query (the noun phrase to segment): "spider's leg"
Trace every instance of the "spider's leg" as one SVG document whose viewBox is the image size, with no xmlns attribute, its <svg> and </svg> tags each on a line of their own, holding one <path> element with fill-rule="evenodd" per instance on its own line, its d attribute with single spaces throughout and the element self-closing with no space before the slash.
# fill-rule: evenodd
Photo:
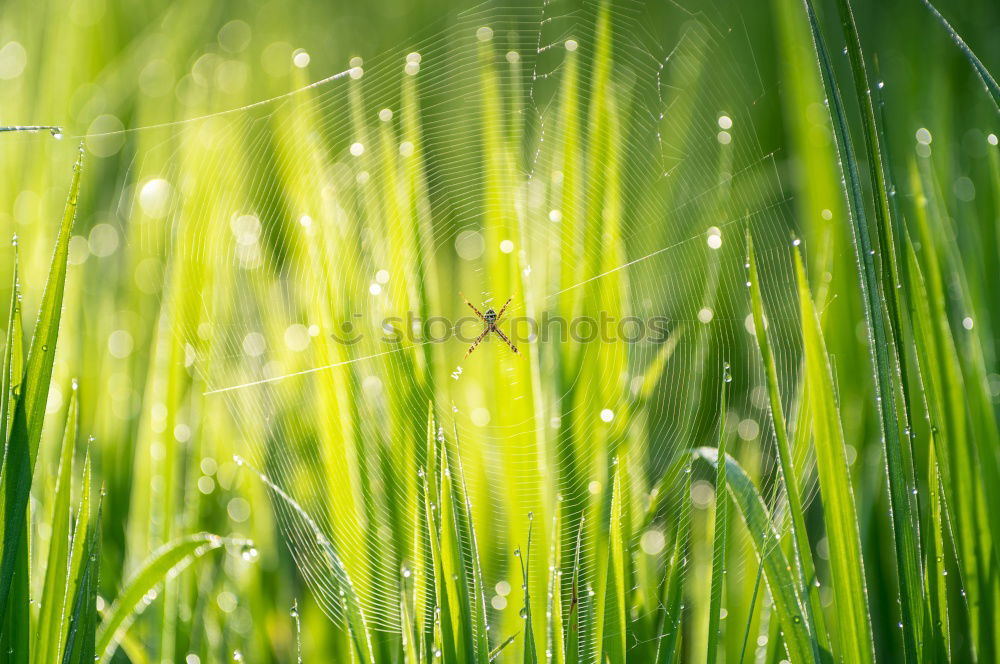
<svg viewBox="0 0 1000 664">
<path fill-rule="evenodd" d="M 483 314 L 460 292 L 460 295 L 468 306 L 472 309 L 479 318 L 485 322 L 485 318 Z"/>
<path fill-rule="evenodd" d="M 491 331 L 489 327 L 485 329 L 473 343 L 468 350 L 463 360 L 469 356 L 489 333 Z"/>
<path fill-rule="evenodd" d="M 505 311 L 505 310 L 512 300 L 512 296 L 508 298 L 508 299 L 498 312 L 495 322 L 499 322 Z"/>
<path fill-rule="evenodd" d="M 498 328 L 494 327 L 492 331 L 494 331 L 497 335 L 501 339 L 508 345 L 515 354 L 520 354 L 517 348 L 503 332 Z"/>
</svg>

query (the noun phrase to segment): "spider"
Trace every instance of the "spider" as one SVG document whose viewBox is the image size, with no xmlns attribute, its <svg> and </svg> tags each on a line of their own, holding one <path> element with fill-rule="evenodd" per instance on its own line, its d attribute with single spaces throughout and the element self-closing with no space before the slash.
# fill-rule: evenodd
<svg viewBox="0 0 1000 664">
<path fill-rule="evenodd" d="M 478 336 L 468 350 L 465 356 L 467 358 L 486 337 L 492 332 L 496 334 L 501 340 L 505 342 L 514 353 L 519 355 L 518 349 L 502 331 L 497 327 L 497 323 L 503 315 L 512 298 L 510 296 L 498 313 L 491 307 L 484 313 L 481 312 L 460 293 L 466 303 L 485 324 L 486 326 L 482 333 Z"/>
</svg>

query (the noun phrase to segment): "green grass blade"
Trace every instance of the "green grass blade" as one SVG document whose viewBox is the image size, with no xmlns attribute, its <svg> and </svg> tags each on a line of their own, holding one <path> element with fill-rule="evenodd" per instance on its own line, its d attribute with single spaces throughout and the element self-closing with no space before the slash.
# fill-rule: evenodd
<svg viewBox="0 0 1000 664">
<path fill-rule="evenodd" d="M 440 480 L 441 493 L 438 507 L 440 526 L 441 568 L 437 578 L 444 581 L 447 601 L 450 605 L 455 652 L 460 661 L 475 661 L 472 620 L 472 610 L 468 591 L 469 586 L 462 548 L 462 534 L 460 530 L 459 507 L 456 503 L 457 498 L 446 446 L 442 446 Z"/>
<path fill-rule="evenodd" d="M 857 102 L 860 106 L 870 178 L 875 197 L 875 224 L 878 234 L 878 242 L 866 240 L 865 220 L 859 194 L 863 187 L 855 168 L 849 168 L 845 176 L 853 179 L 850 185 L 854 192 L 852 209 L 857 226 L 855 235 L 862 241 L 855 248 L 867 251 L 868 259 L 861 255 L 871 339 L 876 368 L 877 406 L 881 419 L 882 434 L 899 586 L 904 657 L 909 661 L 920 661 L 922 644 L 923 613 L 921 600 L 924 595 L 920 548 L 920 533 L 909 439 L 901 440 L 900 429 L 909 429 L 910 402 L 904 360 L 899 351 L 902 346 L 900 311 L 900 283 L 893 232 L 894 217 L 887 182 L 887 164 L 883 160 L 883 138 L 879 130 L 861 44 L 850 0 L 837 0 L 846 40 Z M 844 158 L 854 162 L 844 117 L 835 122 L 842 133 Z M 871 250 L 881 251 L 881 283 L 876 275 Z M 897 386 L 902 399 L 902 426 L 897 419 L 895 397 Z M 887 318 L 883 323 L 879 302 L 884 306 Z M 832 111 L 843 111 L 835 103 Z"/>
<path fill-rule="evenodd" d="M 420 664 L 420 658 L 418 650 L 414 616 L 412 616 L 405 590 L 403 591 L 400 603 L 402 659 L 403 664 Z"/>
<path fill-rule="evenodd" d="M 95 635 L 97 624 L 97 609 L 96 605 L 98 578 L 100 563 L 101 525 L 102 505 L 99 504 L 95 520 L 90 525 L 87 530 L 85 551 L 74 574 L 76 579 L 72 605 L 69 615 L 66 643 L 62 659 L 63 664 L 92 664 L 95 660 Z"/>
<path fill-rule="evenodd" d="M 623 530 L 623 514 L 621 478 L 621 465 L 615 457 L 611 508 L 609 524 L 609 539 L 606 594 L 604 601 L 603 649 L 602 660 L 614 664 L 624 664 L 627 650 L 626 578 L 626 568 L 628 552 Z"/>
<path fill-rule="evenodd" d="M 773 603 L 774 616 L 779 624 L 791 663 L 815 662 L 814 643 L 803 618 L 805 605 L 799 592 L 787 559 L 781 547 L 776 544 L 780 539 L 762 498 L 748 475 L 732 457 L 728 456 L 724 459 L 728 492 L 744 521 L 753 541 L 758 557 L 763 560 L 764 572 Z M 714 468 L 718 465 L 717 448 L 698 448 L 694 454 L 696 459 L 701 459 Z"/>
<path fill-rule="evenodd" d="M 137 613 L 147 603 L 151 593 L 164 582 L 204 555 L 225 545 L 227 541 L 215 534 L 199 533 L 176 539 L 168 543 L 153 553 L 147 561 L 141 565 L 121 593 L 115 600 L 101 624 L 97 636 L 96 654 L 102 662 L 109 661 L 122 637 L 126 633 Z"/>
<path fill-rule="evenodd" d="M 69 559 L 71 540 L 70 518 L 74 452 L 77 435 L 79 405 L 75 380 L 67 413 L 65 430 L 60 453 L 52 512 L 49 519 L 51 529 L 35 646 L 32 652 L 32 661 L 41 664 L 59 660 L 56 651 L 60 642 L 61 625 L 66 609 L 68 590 Z"/>
<path fill-rule="evenodd" d="M 524 635 L 523 664 L 538 664 L 538 659 L 532 627 L 532 617 L 529 587 L 530 569 L 531 538 L 533 525 L 533 520 L 529 520 L 526 551 L 522 557 L 519 548 L 516 552 L 521 567 L 524 603 L 520 614 L 525 624 Z"/>
<path fill-rule="evenodd" d="M 580 656 L 580 572 L 582 541 L 584 532 L 585 519 L 581 517 L 576 540 L 572 572 L 570 604 L 566 621 L 567 625 L 566 646 L 565 658 L 566 664 L 578 664 Z"/>
<path fill-rule="evenodd" d="M 715 490 L 716 496 L 713 552 L 709 613 L 708 636 L 706 663 L 712 664 L 716 663 L 720 637 L 720 627 L 722 603 L 723 584 L 725 573 L 727 525 L 726 463 L 717 463 L 716 468 Z M 720 391 L 719 422 L 719 438 L 717 458 L 726 459 L 726 434 L 725 430 L 726 406 L 726 387 L 731 378 L 729 374 L 729 367 L 727 362 L 723 383 Z"/>
<path fill-rule="evenodd" d="M 3 367 L 2 392 L 0 403 L 0 421 L 3 427 L 3 449 L 0 461 L 0 497 L 4 496 L 6 483 L 3 471 L 8 451 L 7 440 L 12 428 L 12 409 L 16 406 L 24 369 L 23 327 L 20 312 L 20 293 L 17 244 L 15 239 L 10 312 L 9 316 Z M 28 565 L 26 545 L 26 536 L 23 536 L 15 565 L 13 590 L 14 598 L 8 611 L 0 617 L 0 653 L 5 653 L 11 662 L 24 662 L 29 654 L 29 630 Z M 5 505 L 0 501 L 0 521 L 2 523 Z M 27 518 L 24 526 L 28 527 Z"/>
<path fill-rule="evenodd" d="M 13 422 L 13 410 L 21 384 L 23 373 L 23 332 L 20 301 L 19 264 L 17 245 L 15 240 L 12 276 L 11 297 L 2 372 L 0 379 L 0 425 L 2 429 L 4 445 L 0 462 L 0 478 L 2 478 L 7 456 L 7 441 L 11 431 Z"/>
<path fill-rule="evenodd" d="M 998 111 L 1000 111 L 1000 86 L 982 62 L 959 34 L 929 0 L 923 0 L 924 4 L 934 17 L 946 31 L 949 36 L 972 66 L 976 73 L 982 81 L 986 89 L 990 95 Z"/>
<path fill-rule="evenodd" d="M 492 662 L 496 660 L 506 647 L 513 643 L 517 636 L 516 633 L 508 637 L 489 653 L 489 661 Z"/>
<path fill-rule="evenodd" d="M 70 547 L 68 575 L 65 588 L 66 597 L 65 608 L 60 620 L 55 657 L 49 661 L 63 661 L 70 627 L 69 614 L 80 580 L 85 568 L 89 543 L 88 534 L 91 528 L 90 508 L 91 504 L 91 462 L 88 448 L 81 476 L 81 496 Z"/>
<path fill-rule="evenodd" d="M 663 604 L 662 619 L 659 630 L 656 660 L 656 664 L 669 664 L 677 659 L 682 629 L 681 625 L 683 593 L 683 583 L 687 566 L 688 550 L 690 534 L 690 505 L 682 502 L 678 509 L 679 518 L 675 528 L 673 551 L 665 573 L 660 594 Z M 685 458 L 686 471 L 685 475 L 686 479 L 683 485 L 685 499 L 690 500 L 691 478 L 689 460 Z"/>
<path fill-rule="evenodd" d="M 844 436 L 835 400 L 833 377 L 819 320 L 808 285 L 800 253 L 796 249 L 795 260 L 798 281 L 801 321 L 805 359 L 805 372 L 811 409 L 817 468 L 829 544 L 829 557 L 834 594 L 839 616 L 840 657 L 851 662 L 872 662 L 874 658 L 872 637 L 857 515 L 847 460 Z"/>
<path fill-rule="evenodd" d="M 565 624 L 563 616 L 562 571 L 562 522 L 564 506 L 560 499 L 556 505 L 553 517 L 551 545 L 549 565 L 549 590 L 548 605 L 549 619 L 547 623 L 549 633 L 547 637 L 552 664 L 565 664 Z"/>
<path fill-rule="evenodd" d="M 468 573 L 472 580 L 471 587 L 472 591 L 469 609 L 471 613 L 470 625 L 473 635 L 476 661 L 482 664 L 488 664 L 491 657 L 488 636 L 489 627 L 487 621 L 486 594 L 478 542 L 472 512 L 472 505 L 467 486 L 458 445 L 459 438 L 457 424 L 454 425 L 455 455 L 458 475 L 457 479 L 453 479 L 459 491 L 456 492 L 455 505 L 456 512 L 459 516 L 459 540 L 468 542 L 469 552 L 469 568 Z"/>
<path fill-rule="evenodd" d="M 4 615 L 7 610 L 22 540 L 25 536 L 26 516 L 34 463 L 40 438 L 52 371 L 65 285 L 69 241 L 75 218 L 83 156 L 81 145 L 80 156 L 74 168 L 65 210 L 59 231 L 48 277 L 25 368 L 24 387 L 15 407 L 4 472 L 3 487 L 4 511 L 3 556 L 0 565 L 0 615 Z"/>
<path fill-rule="evenodd" d="M 799 588 L 808 595 L 807 618 L 820 649 L 827 652 L 830 648 L 829 637 L 826 630 L 818 589 L 814 583 L 815 571 L 805 521 L 804 511 L 799 491 L 799 478 L 794 463 L 779 389 L 777 371 L 766 326 L 759 273 L 751 236 L 748 230 L 747 241 L 751 303 L 756 341 L 764 368 L 769 401 L 770 420 L 776 437 L 781 474 L 791 517 L 792 549 L 793 559 L 799 572 Z"/>
</svg>

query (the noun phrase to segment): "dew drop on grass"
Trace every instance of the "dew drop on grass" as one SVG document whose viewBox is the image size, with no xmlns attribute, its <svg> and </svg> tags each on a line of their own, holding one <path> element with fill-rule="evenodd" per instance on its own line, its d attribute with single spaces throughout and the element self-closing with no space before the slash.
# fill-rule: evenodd
<svg viewBox="0 0 1000 664">
<path fill-rule="evenodd" d="M 254 547 L 253 543 L 247 542 L 249 543 L 244 544 L 241 550 L 241 557 L 244 561 L 248 562 L 252 562 L 257 559 L 259 554 L 258 550 Z"/>
<path fill-rule="evenodd" d="M 524 607 L 522 607 L 519 612 L 519 617 L 520 615 L 521 619 L 526 619 L 528 615 L 527 609 Z"/>
<path fill-rule="evenodd" d="M 732 383 L 732 377 L 730 365 L 727 361 L 723 367 L 723 378 L 724 382 L 728 383 Z"/>
</svg>

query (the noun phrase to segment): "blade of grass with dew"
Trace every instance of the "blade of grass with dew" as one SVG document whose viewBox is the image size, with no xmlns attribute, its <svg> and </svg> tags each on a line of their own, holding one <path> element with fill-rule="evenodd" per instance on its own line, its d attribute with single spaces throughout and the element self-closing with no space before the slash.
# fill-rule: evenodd
<svg viewBox="0 0 1000 664">
<path fill-rule="evenodd" d="M 870 180 L 874 188 L 874 219 L 878 237 L 874 242 L 867 238 L 867 227 L 861 195 L 862 185 L 856 166 L 849 163 L 845 176 L 852 191 L 853 209 L 859 243 L 856 247 L 863 266 L 868 318 L 876 371 L 876 398 L 881 424 L 899 586 L 904 656 L 907 661 L 920 661 L 923 642 L 923 580 L 921 566 L 918 508 L 913 486 L 912 455 L 909 438 L 901 439 L 899 415 L 903 416 L 902 429 L 909 429 L 909 387 L 905 381 L 905 361 L 901 354 L 900 283 L 896 260 L 896 246 L 893 236 L 893 211 L 890 203 L 884 152 L 860 40 L 850 0 L 838 0 L 842 28 L 846 39 L 856 99 L 860 107 Z M 833 102 L 831 111 L 842 115 L 836 122 L 845 160 L 855 162 L 841 102 Z M 881 252 L 881 280 L 876 276 L 872 251 Z M 901 413 L 897 413 L 896 400 L 897 387 L 902 400 Z M 839 94 L 830 75 L 829 84 L 834 95 Z M 882 306 L 887 314 L 883 322 Z"/>
<path fill-rule="evenodd" d="M 13 423 L 12 410 L 16 405 L 23 375 L 24 354 L 22 321 L 20 313 L 20 292 L 17 243 L 16 238 L 13 243 L 14 255 L 10 310 L 7 329 L 2 378 L 0 382 L 2 393 L 0 404 L 0 424 L 3 428 L 3 448 L 0 460 L 0 489 L 5 486 L 4 471 L 8 448 L 8 438 Z M 26 556 L 20 551 L 15 570 L 16 586 L 14 606 L 24 607 L 24 610 L 11 610 L 0 616 L 0 653 L 9 653 L 10 658 L 18 657 L 22 659 L 26 654 L 27 632 L 30 628 L 27 624 L 29 612 L 25 600 L 28 591 L 24 587 L 28 577 Z M 0 523 L 3 519 L 5 505 L 0 499 Z M 0 492 L 1 500 L 4 494 Z"/>
<path fill-rule="evenodd" d="M 565 664 L 578 664 L 580 656 L 580 573 L 582 541 L 585 528 L 585 517 L 582 517 L 579 521 L 573 560 L 569 608 L 567 616 Z"/>
<path fill-rule="evenodd" d="M 996 517 L 984 502 L 975 467 L 975 447 L 970 435 L 967 416 L 966 389 L 955 340 L 948 320 L 944 282 L 927 214 L 928 199 L 925 195 L 923 181 L 913 167 L 910 180 L 917 202 L 913 219 L 923 259 L 919 261 L 912 241 L 907 243 L 907 260 L 912 291 L 910 303 L 917 359 L 928 404 L 930 430 L 939 444 L 937 456 L 946 504 L 952 506 L 956 522 L 956 547 L 963 575 L 978 578 L 988 556 L 982 536 L 991 537 L 989 519 Z M 970 583 L 968 587 L 970 618 L 969 630 L 973 642 L 981 650 L 991 638 L 981 623 L 989 619 L 979 610 L 982 593 L 979 584 Z"/>
<path fill-rule="evenodd" d="M 723 583 L 725 574 L 727 526 L 726 463 L 716 463 L 715 492 L 716 500 L 715 510 L 713 554 L 710 595 L 707 650 L 706 663 L 712 664 L 716 663 L 721 633 L 720 625 L 722 605 Z M 720 392 L 719 421 L 719 438 L 717 458 L 726 459 L 726 434 L 725 420 L 727 415 L 726 404 L 726 387 L 731 380 L 729 364 L 726 363 Z"/>
<path fill-rule="evenodd" d="M 436 648 L 441 653 L 441 657 L 446 661 L 460 661 L 454 631 L 454 620 L 452 616 L 452 602 L 448 592 L 448 586 L 443 576 L 443 565 L 440 538 L 437 522 L 437 507 L 431 498 L 430 484 L 425 483 L 424 491 L 425 499 L 425 513 L 428 524 L 431 572 L 434 576 L 435 619 L 434 624 Z"/>
<path fill-rule="evenodd" d="M 515 641 L 517 634 L 515 633 L 507 638 L 496 647 L 489 652 L 489 661 L 492 662 L 496 660 L 505 649 Z"/>
<path fill-rule="evenodd" d="M 63 661 L 69 632 L 69 613 L 82 572 L 85 566 L 89 543 L 88 534 L 93 525 L 91 521 L 91 462 L 90 451 L 88 447 L 81 475 L 81 493 L 70 547 L 68 565 L 68 577 L 66 581 L 64 610 L 60 617 L 59 631 L 53 635 L 56 639 L 52 662 Z"/>
<path fill-rule="evenodd" d="M 415 621 L 412 614 L 404 585 L 404 589 L 401 593 L 400 606 L 402 660 L 403 664 L 420 664 L 420 656 L 417 645 L 417 633 L 415 627 Z"/>
<path fill-rule="evenodd" d="M 929 0 L 922 0 L 925 6 L 944 29 L 952 40 L 969 62 L 981 80 L 992 99 L 996 108 L 1000 113 L 1000 86 L 982 62 L 959 34 Z"/>
<path fill-rule="evenodd" d="M 0 477 L 2 479 L 8 453 L 7 442 L 13 426 L 13 409 L 20 391 L 24 370 L 24 349 L 20 294 L 18 248 L 16 238 L 13 244 L 14 254 L 12 274 L 11 296 L 7 329 L 5 337 L 6 342 L 4 351 L 2 373 L 0 377 L 0 427 L 2 427 L 3 449 L 0 453 Z M 0 514 L 3 514 L 4 505 L 0 501 Z M 0 478 L 0 486 L 4 482 Z"/>
<path fill-rule="evenodd" d="M 471 578 L 470 619 L 470 627 L 473 634 L 473 644 L 477 663 L 487 664 L 491 657 L 488 637 L 489 627 L 487 620 L 486 594 L 477 535 L 473 518 L 472 506 L 461 458 L 457 422 L 453 422 L 454 446 L 458 477 L 451 480 L 457 487 L 455 509 L 458 516 L 458 542 L 467 542 L 469 563 L 468 574 Z"/>
<path fill-rule="evenodd" d="M 615 457 L 613 465 L 612 494 L 608 530 L 608 544 L 607 581 L 603 598 L 599 597 L 597 602 L 599 609 L 603 601 L 602 627 L 599 632 L 602 647 L 600 661 L 612 664 L 624 664 L 627 651 L 626 568 L 628 552 L 624 533 L 623 502 L 619 457 Z"/>
<path fill-rule="evenodd" d="M 759 273 L 751 235 L 748 229 L 747 236 L 747 248 L 751 289 L 751 304 L 756 342 L 764 369 L 768 393 L 770 421 L 776 438 L 781 475 L 791 517 L 792 557 L 799 574 L 799 587 L 808 597 L 806 608 L 806 620 L 816 638 L 818 648 L 822 651 L 829 651 L 830 645 L 817 586 L 813 581 L 816 573 L 806 527 L 804 510 L 799 492 L 799 481 L 789 441 L 779 389 L 777 371 L 767 330 Z"/>
<path fill-rule="evenodd" d="M 310 514 L 290 495 L 257 469 L 240 457 L 236 457 L 237 465 L 246 467 L 303 521 L 304 526 L 312 532 L 316 543 L 326 557 L 330 572 L 333 574 L 342 606 L 343 614 L 352 648 L 352 657 L 363 664 L 375 664 L 370 632 L 360 599 L 348 571 L 333 545 Z"/>
<path fill-rule="evenodd" d="M 551 655 L 551 661 L 555 664 L 565 664 L 565 625 L 563 617 L 562 582 L 562 522 L 563 512 L 565 508 L 562 500 L 558 499 L 553 512 L 550 546 L 548 593 L 547 609 L 548 613 L 547 628 L 547 650 Z"/>
<path fill-rule="evenodd" d="M 660 591 L 660 596 L 663 606 L 662 619 L 657 639 L 656 664 L 669 664 L 677 660 L 680 650 L 682 631 L 683 595 L 685 574 L 687 566 L 690 531 L 691 508 L 689 504 L 691 493 L 691 479 L 690 458 L 684 454 L 683 461 L 685 467 L 682 499 L 679 503 L 677 512 L 679 516 L 674 529 L 674 543 L 670 559 L 667 565 Z"/>
<path fill-rule="evenodd" d="M 936 661 L 951 662 L 950 618 L 948 604 L 948 590 L 944 540 L 944 517 L 942 503 L 942 490 L 935 449 L 934 435 L 932 434 L 928 452 L 928 482 L 930 522 L 931 535 L 928 539 L 926 555 L 925 577 L 928 594 L 928 608 L 931 618 L 930 624 L 935 631 L 932 642 L 934 649 L 930 654 Z"/>
<path fill-rule="evenodd" d="M 74 454 L 78 428 L 79 408 L 78 392 L 74 381 L 66 417 L 66 422 L 59 459 L 52 512 L 48 520 L 51 530 L 35 640 L 35 646 L 32 651 L 32 661 L 41 664 L 58 661 L 57 651 L 62 631 L 61 627 L 68 598 L 68 579 L 71 536 L 70 520 L 71 512 L 71 498 Z"/>
<path fill-rule="evenodd" d="M 81 147 L 70 184 L 69 191 L 31 344 L 25 364 L 24 386 L 13 410 L 13 419 L 0 491 L 5 502 L 2 561 L 0 565 L 0 616 L 7 613 L 10 600 L 24 600 L 27 611 L 27 597 L 11 598 L 11 591 L 22 541 L 26 540 L 27 508 L 35 458 L 37 453 L 49 390 L 61 314 L 67 267 L 68 248 L 76 213 L 82 167 L 83 152 Z"/>
<path fill-rule="evenodd" d="M 758 557 L 763 560 L 765 576 L 772 599 L 774 612 L 781 630 L 790 661 L 794 663 L 816 661 L 813 639 L 804 620 L 805 604 L 792 574 L 791 567 L 781 547 L 775 545 L 779 538 L 763 500 L 753 482 L 738 463 L 730 455 L 723 460 L 726 465 L 726 479 L 728 492 L 743 519 L 754 542 Z M 717 448 L 699 448 L 693 452 L 693 458 L 705 461 L 714 469 L 718 465 Z"/>
<path fill-rule="evenodd" d="M 95 633 L 97 625 L 97 592 L 100 561 L 102 501 L 99 501 L 95 519 L 89 525 L 86 532 L 86 543 L 82 548 L 83 553 L 78 562 L 80 566 L 70 573 L 75 579 L 75 587 L 71 610 L 68 615 L 66 643 L 62 658 L 62 664 L 92 664 L 96 660 L 95 649 Z"/>
<path fill-rule="evenodd" d="M 128 630 L 135 617 L 154 596 L 152 592 L 169 577 L 174 576 L 197 559 L 225 545 L 228 541 L 217 535 L 206 533 L 200 533 L 179 538 L 161 547 L 139 568 L 113 603 L 101 623 L 96 635 L 96 655 L 101 662 L 109 661 L 122 637 Z"/>
<path fill-rule="evenodd" d="M 838 623 L 841 648 L 838 655 L 848 661 L 863 663 L 874 661 L 873 644 L 858 522 L 843 433 L 834 395 L 833 377 L 817 313 L 813 303 L 800 253 L 795 249 L 795 261 L 798 283 L 806 378 L 808 385 L 821 498 L 823 502 L 827 534 L 832 585 L 840 619 Z"/>
<path fill-rule="evenodd" d="M 515 551 L 521 570 L 523 589 L 523 605 L 519 615 L 524 622 L 524 633 L 523 664 L 538 664 L 539 660 L 537 654 L 535 641 L 533 633 L 531 609 L 530 588 L 531 559 L 530 559 L 532 540 L 533 521 L 529 520 L 528 526 L 527 543 L 524 555 L 521 555 L 520 549 Z"/>
<path fill-rule="evenodd" d="M 470 603 L 469 582 L 462 549 L 463 535 L 460 531 L 460 519 L 455 488 L 455 479 L 450 467 L 447 441 L 441 441 L 440 495 L 438 507 L 440 535 L 440 571 L 436 578 L 445 584 L 445 600 L 449 603 L 452 622 L 452 633 L 455 639 L 455 652 L 460 661 L 467 662 L 476 661 L 473 628 L 473 609 Z M 483 662 L 488 658 L 488 648 L 480 653 Z"/>
<path fill-rule="evenodd" d="M 921 161 L 924 187 L 931 201 L 928 211 L 932 222 L 923 226 L 921 241 L 932 237 L 932 241 L 924 251 L 925 255 L 938 252 L 955 309 L 973 320 L 970 330 L 964 326 L 954 338 L 958 351 L 956 372 L 962 373 L 965 390 L 961 398 L 968 419 L 974 469 L 978 479 L 976 485 L 986 506 L 980 511 L 987 524 L 978 530 L 983 558 L 980 563 L 984 568 L 983 601 L 981 633 L 986 637 L 978 654 L 986 661 L 995 660 L 997 646 L 994 635 L 1000 632 L 1000 616 L 993 608 L 1000 603 L 1000 578 L 990 570 L 1000 569 L 1000 511 L 989 507 L 1000 503 L 1000 460 L 996 451 L 1000 448 L 1000 437 L 989 382 L 981 329 L 988 329 L 988 324 L 975 325 L 975 320 L 985 320 L 985 312 L 977 309 L 970 290 L 966 265 L 956 238 L 958 231 L 953 217 L 944 206 L 944 198 L 931 172 L 929 158 Z"/>
</svg>

